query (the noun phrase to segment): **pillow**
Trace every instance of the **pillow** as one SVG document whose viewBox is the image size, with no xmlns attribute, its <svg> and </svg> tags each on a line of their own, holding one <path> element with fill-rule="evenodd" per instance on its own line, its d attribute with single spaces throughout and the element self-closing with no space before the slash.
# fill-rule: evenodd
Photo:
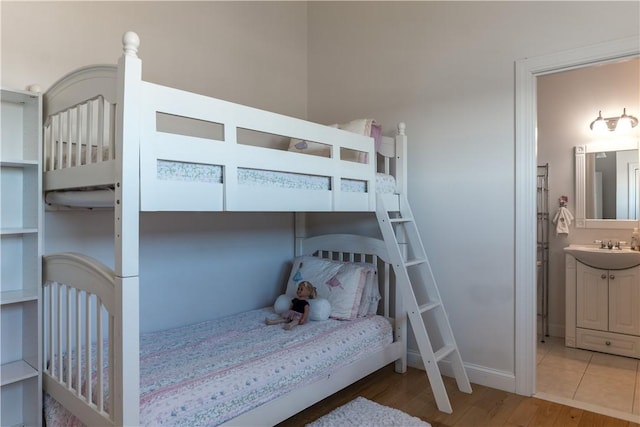
<svg viewBox="0 0 640 427">
<path fill-rule="evenodd" d="M 331 307 L 329 301 L 323 298 L 315 298 L 308 300 L 310 306 L 309 319 L 313 321 L 321 321 L 326 320 L 330 317 L 331 311 Z M 289 310 L 292 297 L 284 294 L 277 298 L 274 304 L 274 310 L 277 314 L 281 314 L 288 310 Z"/>
<path fill-rule="evenodd" d="M 288 151 L 301 153 L 319 156 L 324 157 L 331 157 L 331 150 L 329 145 L 293 138 L 291 138 L 289 146 Z"/>
<path fill-rule="evenodd" d="M 331 317 L 336 319 L 345 320 L 355 319 L 358 315 L 363 291 L 370 268 L 362 265 L 329 260 L 308 256 L 295 258 L 287 287 L 286 295 L 295 295 L 298 283 L 303 280 L 309 281 L 317 288 L 318 298 L 327 299 L 331 307 Z"/>
<path fill-rule="evenodd" d="M 308 299 L 308 301 L 310 306 L 309 319 L 313 321 L 322 321 L 326 320 L 330 317 L 331 313 L 331 307 L 330 303 L 327 299 L 321 298 Z"/>
<path fill-rule="evenodd" d="M 284 294 L 279 296 L 276 300 L 274 304 L 274 309 L 275 313 L 280 314 L 281 314 L 290 309 L 290 306 L 292 297 L 291 297 Z"/>
<path fill-rule="evenodd" d="M 370 267 L 370 271 L 368 271 L 362 296 L 360 306 L 358 310 L 358 317 L 363 317 L 377 313 L 379 302 L 381 299 L 379 289 L 377 273 L 374 266 L 370 264 L 362 264 Z"/>
<path fill-rule="evenodd" d="M 332 124 L 328 126 L 331 127 L 366 136 L 373 137 L 376 152 L 379 150 L 382 139 L 381 127 L 375 123 L 374 119 L 358 119 L 342 124 Z M 325 157 L 331 157 L 331 150 L 329 145 L 293 138 L 291 138 L 288 151 L 310 154 Z M 355 150 L 342 150 L 340 159 L 362 163 L 368 163 L 368 153 Z"/>
</svg>

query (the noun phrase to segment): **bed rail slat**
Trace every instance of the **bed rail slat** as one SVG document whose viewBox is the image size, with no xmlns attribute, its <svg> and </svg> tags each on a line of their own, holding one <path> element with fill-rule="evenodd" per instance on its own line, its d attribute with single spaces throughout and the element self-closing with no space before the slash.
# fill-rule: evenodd
<svg viewBox="0 0 640 427">
<path fill-rule="evenodd" d="M 55 288 L 56 308 L 55 306 L 56 314 L 55 316 L 56 320 L 56 341 L 57 363 L 58 361 L 57 371 L 55 375 L 58 380 L 61 380 L 62 376 L 63 360 L 62 348 L 61 325 L 61 300 L 60 295 L 61 289 L 61 285 L 57 285 Z"/>
<path fill-rule="evenodd" d="M 65 148 L 66 156 L 64 159 L 63 164 L 66 169 L 72 166 L 72 150 L 73 146 L 71 137 L 72 137 L 71 133 L 72 123 L 71 124 L 72 116 L 72 110 L 68 110 L 63 113 L 63 130 L 63 136 L 61 142 Z"/>
<path fill-rule="evenodd" d="M 66 342 L 64 351 L 67 355 L 66 360 L 66 375 L 62 382 L 66 382 L 68 390 L 72 388 L 72 355 L 70 351 L 72 349 L 71 336 L 72 338 L 71 330 L 72 326 L 71 321 L 71 291 L 69 287 L 65 287 L 66 291 L 65 293 L 66 299 L 65 309 L 66 321 L 65 330 L 66 328 Z"/>
<path fill-rule="evenodd" d="M 81 337 L 82 324 L 81 301 L 81 292 L 76 291 L 75 299 L 76 309 L 76 313 L 75 322 L 76 324 L 75 333 L 76 344 L 78 348 L 82 342 Z M 75 375 L 76 377 L 76 395 L 81 397 L 81 388 L 80 384 L 82 383 L 81 368 L 80 357 L 80 353 L 78 350 L 76 353 Z"/>
<path fill-rule="evenodd" d="M 96 403 L 100 412 L 104 411 L 103 388 L 103 343 L 102 320 L 102 304 L 100 298 L 96 298 L 96 330 L 97 338 L 96 336 L 97 348 L 96 358 L 97 374 L 97 401 Z"/>
<path fill-rule="evenodd" d="M 82 113 L 82 106 L 77 106 L 74 110 L 76 111 L 75 134 L 76 138 L 75 149 L 75 157 L 76 161 L 74 167 L 81 163 L 82 155 L 82 148 L 84 139 L 82 133 L 83 126 Z"/>
<path fill-rule="evenodd" d="M 91 350 L 89 343 L 91 343 L 92 318 L 91 313 L 91 294 L 87 292 L 86 295 L 86 308 L 85 331 L 85 339 L 84 344 L 85 354 L 84 381 L 86 384 L 86 392 L 83 397 L 88 403 L 92 403 L 89 396 L 92 396 L 91 365 L 92 365 Z"/>
<path fill-rule="evenodd" d="M 105 113 L 103 100 L 99 99 L 97 103 L 97 120 L 96 129 L 97 133 L 96 137 L 97 143 L 96 162 L 99 163 L 103 161 L 104 136 L 105 129 L 104 122 L 105 124 L 105 119 L 104 115 Z"/>
<path fill-rule="evenodd" d="M 54 118 L 53 123 L 56 133 L 57 137 L 55 143 L 57 148 L 56 152 L 57 154 L 57 158 L 53 160 L 55 160 L 55 165 L 54 169 L 62 169 L 63 165 L 62 161 L 63 159 L 63 143 L 62 145 L 63 137 L 61 123 L 61 116 L 59 115 Z"/>
<path fill-rule="evenodd" d="M 53 356 L 53 300 L 52 295 L 51 284 L 45 285 L 45 292 L 43 292 L 43 296 L 48 304 L 43 304 L 47 311 L 46 315 L 42 318 L 47 319 L 47 323 L 48 327 L 45 330 L 47 334 L 45 336 L 45 341 L 48 345 L 44 346 L 46 353 L 43 357 L 46 362 L 44 371 L 50 374 L 52 374 L 53 369 L 51 357 Z"/>
<path fill-rule="evenodd" d="M 382 173 L 389 174 L 390 174 L 390 161 L 389 157 L 384 157 L 384 162 L 383 160 L 384 166 L 383 164 L 384 172 Z"/>
<path fill-rule="evenodd" d="M 92 147 L 92 143 L 95 139 L 95 133 L 94 114 L 93 101 L 89 101 L 87 104 L 88 117 L 87 118 L 87 145 L 85 151 L 85 164 L 90 164 L 92 159 L 91 155 Z"/>
</svg>

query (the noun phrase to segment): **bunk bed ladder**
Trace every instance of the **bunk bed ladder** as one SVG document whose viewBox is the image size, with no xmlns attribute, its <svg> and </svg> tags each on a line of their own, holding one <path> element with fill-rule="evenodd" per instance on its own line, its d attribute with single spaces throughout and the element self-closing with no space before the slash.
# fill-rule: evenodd
<svg viewBox="0 0 640 427">
<path fill-rule="evenodd" d="M 472 392 L 469 380 L 462 361 L 448 318 L 441 300 L 435 279 L 406 197 L 402 193 L 399 197 L 399 206 L 387 207 L 382 197 L 378 198 L 376 214 L 396 277 L 396 285 L 400 288 L 407 314 L 415 336 L 426 372 L 433 391 L 438 409 L 443 412 L 452 413 L 452 409 L 438 364 L 442 359 L 449 362 L 458 387 L 462 391 L 468 393 Z"/>
</svg>

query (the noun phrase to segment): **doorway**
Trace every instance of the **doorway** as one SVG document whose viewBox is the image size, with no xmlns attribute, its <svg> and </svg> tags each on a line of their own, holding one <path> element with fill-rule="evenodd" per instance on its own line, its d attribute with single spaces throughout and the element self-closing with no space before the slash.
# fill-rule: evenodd
<svg viewBox="0 0 640 427">
<path fill-rule="evenodd" d="M 536 300 L 536 171 L 537 165 L 536 146 L 536 80 L 539 76 L 605 62 L 613 61 L 640 55 L 640 50 L 637 38 L 629 38 L 539 57 L 523 59 L 516 62 L 516 150 L 516 222 L 515 287 L 516 300 L 515 315 L 515 372 L 516 392 L 525 395 L 535 394 L 537 313 Z"/>
</svg>

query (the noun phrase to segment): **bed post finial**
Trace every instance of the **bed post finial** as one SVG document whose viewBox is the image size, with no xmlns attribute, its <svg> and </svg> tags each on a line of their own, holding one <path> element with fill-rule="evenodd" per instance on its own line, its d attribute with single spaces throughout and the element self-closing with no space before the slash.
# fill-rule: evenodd
<svg viewBox="0 0 640 427">
<path fill-rule="evenodd" d="M 125 55 L 137 57 L 137 52 L 140 45 L 140 39 L 136 32 L 131 31 L 127 31 L 122 37 L 123 49 Z"/>
<path fill-rule="evenodd" d="M 404 122 L 399 122 L 397 127 L 398 129 L 398 135 L 405 135 L 406 125 Z"/>
</svg>

